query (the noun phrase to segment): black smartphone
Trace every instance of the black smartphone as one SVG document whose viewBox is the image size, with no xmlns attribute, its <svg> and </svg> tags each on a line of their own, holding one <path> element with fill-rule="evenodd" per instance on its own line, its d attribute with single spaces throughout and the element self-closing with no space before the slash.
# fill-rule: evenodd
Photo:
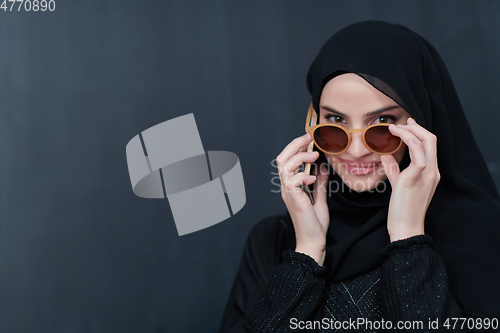
<svg viewBox="0 0 500 333">
<path fill-rule="evenodd" d="M 312 170 L 312 174 L 318 175 L 317 168 L 319 168 L 320 167 L 322 163 L 326 162 L 326 159 L 324 158 L 324 154 L 317 148 L 313 141 L 312 141 L 307 150 L 309 152 L 314 151 L 318 151 L 319 155 L 318 159 L 317 159 L 312 166 L 311 163 L 307 162 L 303 164 L 303 170 L 306 174 L 310 175 Z M 312 205 L 314 205 L 314 198 L 313 193 L 314 187 L 314 183 L 309 185 L 304 185 L 304 184 L 301 186 L 302 190 L 307 194 L 310 200 Z"/>
</svg>

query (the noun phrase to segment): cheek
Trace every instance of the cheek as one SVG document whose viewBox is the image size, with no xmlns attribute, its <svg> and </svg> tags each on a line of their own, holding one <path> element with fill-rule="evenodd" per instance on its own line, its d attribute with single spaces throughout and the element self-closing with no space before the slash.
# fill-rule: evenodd
<svg viewBox="0 0 500 333">
<path fill-rule="evenodd" d="M 325 154 L 325 156 L 329 164 L 332 166 L 337 163 L 339 163 L 338 156 L 342 157 L 343 154 L 334 155 L 332 154 Z"/>
</svg>

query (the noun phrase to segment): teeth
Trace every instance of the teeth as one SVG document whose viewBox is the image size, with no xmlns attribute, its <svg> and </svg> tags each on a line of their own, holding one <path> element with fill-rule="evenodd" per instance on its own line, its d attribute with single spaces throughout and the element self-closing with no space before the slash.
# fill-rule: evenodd
<svg viewBox="0 0 500 333">
<path fill-rule="evenodd" d="M 349 166 L 352 166 L 350 167 L 359 168 L 368 168 L 378 165 L 378 164 L 363 165 L 359 165 L 353 164 Z"/>
</svg>

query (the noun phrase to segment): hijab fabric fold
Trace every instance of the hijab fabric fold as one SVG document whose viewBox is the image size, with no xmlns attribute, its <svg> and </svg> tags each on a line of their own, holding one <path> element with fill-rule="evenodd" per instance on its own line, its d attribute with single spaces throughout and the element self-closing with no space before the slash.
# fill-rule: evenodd
<svg viewBox="0 0 500 333">
<path fill-rule="evenodd" d="M 327 82 L 336 76 L 345 73 L 357 73 L 378 90 L 390 97 L 400 105 L 422 126 L 437 136 L 437 156 L 441 179 L 427 212 L 425 222 L 425 233 L 433 237 L 435 249 L 444 261 L 450 283 L 450 290 L 463 312 L 482 317 L 499 317 L 500 310 L 500 197 L 471 131 L 447 69 L 437 51 L 422 37 L 404 26 L 378 21 L 365 21 L 350 25 L 333 35 L 324 45 L 310 67 L 307 77 L 307 86 L 311 95 L 314 108 L 318 113 L 321 93 Z M 382 262 L 379 252 L 390 242 L 386 224 L 391 188 L 388 178 L 372 192 L 357 192 L 349 189 L 338 175 L 331 171 L 329 178 L 331 186 L 327 200 L 330 213 L 330 224 L 327 235 L 327 247 L 325 265 L 330 267 L 328 279 L 334 282 L 349 278 L 378 267 Z M 400 165 L 401 171 L 411 163 L 407 150 Z M 325 154 L 319 151 L 322 159 Z"/>
</svg>

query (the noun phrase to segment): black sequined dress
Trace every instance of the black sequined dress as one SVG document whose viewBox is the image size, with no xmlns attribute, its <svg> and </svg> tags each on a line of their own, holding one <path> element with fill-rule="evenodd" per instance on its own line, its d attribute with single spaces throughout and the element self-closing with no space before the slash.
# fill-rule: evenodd
<svg viewBox="0 0 500 333">
<path fill-rule="evenodd" d="M 274 332 L 440 332 L 477 332 L 472 330 L 454 330 L 444 327 L 447 318 L 476 318 L 461 311 L 448 288 L 448 279 L 444 263 L 433 248 L 433 238 L 428 235 L 421 235 L 390 243 L 379 254 L 385 259 L 380 267 L 352 278 L 337 282 L 327 283 L 328 267 L 321 267 L 309 256 L 292 250 L 287 239 L 283 219 L 279 217 L 272 217 L 261 222 L 253 229 L 246 243 L 242 260 L 225 312 L 220 332 Z M 276 246 L 272 239 L 278 240 L 283 246 Z M 407 327 L 399 330 L 398 323 Z M 273 259 L 266 261 L 262 256 Z"/>
</svg>

